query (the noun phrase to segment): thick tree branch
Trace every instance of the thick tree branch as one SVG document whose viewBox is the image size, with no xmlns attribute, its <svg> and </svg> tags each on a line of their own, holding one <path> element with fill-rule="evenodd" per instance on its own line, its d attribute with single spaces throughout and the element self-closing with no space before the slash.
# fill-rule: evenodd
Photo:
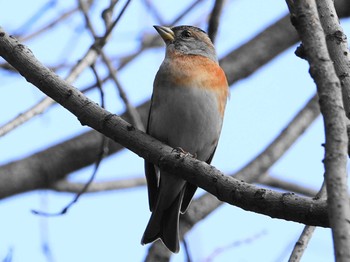
<svg viewBox="0 0 350 262">
<path fill-rule="evenodd" d="M 96 131 L 90 131 L 83 134 L 56 145 L 50 147 L 20 160 L 13 161 L 0 167 L 0 199 L 15 195 L 16 194 L 38 189 L 47 188 L 55 182 L 64 178 L 70 173 L 92 164 L 96 162 L 97 158 L 96 151 L 97 153 L 101 143 L 101 134 Z M 149 105 L 149 101 L 137 107 L 145 126 L 148 113 Z M 111 139 L 108 144 L 109 148 L 107 153 L 113 154 L 125 148 Z M 130 121 L 126 113 L 121 116 L 128 121 Z"/>
<path fill-rule="evenodd" d="M 324 165 L 325 163 L 325 178 L 328 196 L 327 201 L 329 206 L 328 213 L 332 229 L 333 237 L 334 241 L 335 255 L 337 261 L 350 261 L 350 210 L 347 186 L 347 172 L 346 168 L 347 160 L 347 150 L 348 140 L 345 121 L 346 119 L 342 101 L 341 86 L 331 59 L 328 52 L 325 35 L 319 18 L 316 3 L 315 1 L 300 0 L 294 2 L 295 24 L 301 38 L 306 58 L 310 65 L 310 73 L 316 82 L 318 92 L 320 99 L 320 106 L 324 121 L 326 135 L 325 154 Z"/>
<path fill-rule="evenodd" d="M 46 68 L 34 57 L 30 50 L 11 37 L 0 28 L 0 55 L 19 71 L 24 77 L 75 115 L 83 125 L 87 125 L 95 129 L 131 150 L 138 155 L 166 170 L 171 173 L 180 173 L 183 178 L 213 194 L 221 200 L 248 210 L 283 219 L 314 225 L 328 226 L 328 218 L 326 214 L 326 203 L 322 201 L 315 201 L 309 198 L 300 197 L 293 194 L 284 194 L 265 189 L 259 188 L 225 175 L 213 167 L 205 163 L 173 151 L 173 149 L 142 132 L 136 129 L 119 117 L 108 112 L 86 97 L 79 91 Z"/>
<path fill-rule="evenodd" d="M 338 17 L 332 0 L 326 0 L 322 1 L 317 1 L 317 7 L 319 14 L 320 20 L 326 37 L 326 41 L 328 49 L 330 56 L 334 63 L 334 67 L 341 84 L 343 101 L 345 112 L 348 118 L 350 118 L 350 63 L 348 43 L 347 38 L 343 31 L 342 27 L 340 26 Z"/>
</svg>

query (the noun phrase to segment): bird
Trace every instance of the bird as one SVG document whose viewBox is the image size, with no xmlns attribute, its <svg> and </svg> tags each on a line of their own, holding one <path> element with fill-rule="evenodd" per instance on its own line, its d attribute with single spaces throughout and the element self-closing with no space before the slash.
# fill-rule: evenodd
<svg viewBox="0 0 350 262">
<path fill-rule="evenodd" d="M 164 41 L 166 46 L 165 57 L 155 77 L 146 133 L 166 144 L 194 156 L 199 160 L 210 164 L 216 149 L 221 132 L 225 108 L 229 93 L 227 79 L 223 70 L 219 65 L 217 56 L 214 46 L 209 37 L 203 30 L 197 27 L 186 25 L 172 27 L 162 26 L 153 26 Z M 141 240 L 141 244 L 147 244 L 160 239 L 169 250 L 174 253 L 179 253 L 179 219 L 180 213 L 185 213 L 196 191 L 197 186 L 186 181 L 178 175 L 172 174 L 160 169 L 152 163 L 145 161 L 145 173 L 148 191 L 149 207 L 152 213 Z"/>
</svg>

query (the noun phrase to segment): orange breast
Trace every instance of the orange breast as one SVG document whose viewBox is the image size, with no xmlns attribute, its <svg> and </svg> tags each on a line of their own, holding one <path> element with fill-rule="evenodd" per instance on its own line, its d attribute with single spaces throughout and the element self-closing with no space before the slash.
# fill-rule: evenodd
<svg viewBox="0 0 350 262">
<path fill-rule="evenodd" d="M 228 94 L 228 85 L 226 77 L 224 72 L 220 66 L 215 62 L 208 58 L 202 56 L 194 55 L 186 55 L 176 52 L 168 54 L 168 61 L 171 61 L 171 72 L 169 75 L 169 80 L 177 85 L 185 88 L 189 88 L 194 87 L 206 89 L 212 89 L 217 95 L 220 113 L 223 116 Z"/>
</svg>

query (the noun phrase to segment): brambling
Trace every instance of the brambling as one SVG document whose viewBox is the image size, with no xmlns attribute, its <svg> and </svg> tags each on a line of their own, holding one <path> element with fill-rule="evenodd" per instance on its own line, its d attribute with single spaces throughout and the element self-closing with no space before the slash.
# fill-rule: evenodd
<svg viewBox="0 0 350 262">
<path fill-rule="evenodd" d="M 165 58 L 156 75 L 154 82 L 152 99 L 147 128 L 147 133 L 174 148 L 179 148 L 210 164 L 217 146 L 222 126 L 225 107 L 228 95 L 228 83 L 223 70 L 219 65 L 215 49 L 207 34 L 201 29 L 191 26 L 180 26 L 174 27 L 154 26 L 166 45 L 166 51 Z M 167 248 L 174 253 L 179 252 L 179 214 L 186 211 L 196 190 L 197 186 L 185 181 L 179 176 L 167 173 L 151 163 L 145 161 L 145 171 L 148 189 L 149 205 L 152 214 L 141 241 L 142 244 L 150 243 L 160 238 Z"/>
</svg>

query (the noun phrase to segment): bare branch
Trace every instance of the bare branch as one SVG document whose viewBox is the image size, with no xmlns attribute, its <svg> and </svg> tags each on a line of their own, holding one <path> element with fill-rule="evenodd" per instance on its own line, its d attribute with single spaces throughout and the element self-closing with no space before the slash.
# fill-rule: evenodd
<svg viewBox="0 0 350 262">
<path fill-rule="evenodd" d="M 306 249 L 309 242 L 316 228 L 315 226 L 305 226 L 298 240 L 295 245 L 292 253 L 288 261 L 291 262 L 297 262 L 301 259 L 303 254 Z"/>
<path fill-rule="evenodd" d="M 114 8 L 118 1 L 119 0 L 111 0 L 110 3 L 110 4 L 107 8 L 102 11 L 101 16 L 103 19 L 105 23 L 105 26 L 106 28 L 110 26 L 111 24 L 113 12 Z"/>
<path fill-rule="evenodd" d="M 231 84 L 247 77 L 269 61 L 291 46 L 297 43 L 299 39 L 297 32 L 290 23 L 290 16 L 286 15 L 267 28 L 252 39 L 237 49 L 231 52 L 220 61 L 220 64 L 223 68 L 227 76 L 229 84 Z M 350 1 L 344 0 L 335 0 L 336 8 L 340 17 L 350 16 Z"/>
<path fill-rule="evenodd" d="M 101 140 L 101 134 L 93 130 L 68 140 L 62 143 L 52 146 L 45 150 L 33 154 L 20 160 L 0 166 L 1 179 L 0 188 L 0 199 L 8 197 L 12 195 L 42 188 L 48 188 L 52 184 L 59 180 L 64 178 L 70 173 L 92 164 L 97 160 L 96 152 L 98 151 Z M 147 102 L 138 107 L 138 110 L 141 115 L 144 126 L 146 123 L 150 104 Z M 108 142 L 109 148 L 108 153 L 113 154 L 125 148 L 111 140 Z M 126 113 L 120 116 L 129 121 Z M 44 165 L 40 163 L 45 163 Z"/>
<path fill-rule="evenodd" d="M 315 1 L 294 1 L 295 9 L 295 25 L 299 33 L 304 48 L 304 52 L 310 65 L 310 72 L 316 83 L 320 100 L 320 104 L 321 110 L 324 120 L 326 134 L 325 155 L 324 163 L 325 165 L 325 179 L 327 187 L 328 196 L 327 201 L 329 205 L 328 213 L 332 229 L 333 237 L 334 241 L 335 255 L 337 261 L 350 261 L 350 209 L 347 188 L 347 172 L 346 168 L 347 158 L 347 150 L 348 140 L 345 121 L 346 119 L 342 101 L 341 86 L 328 51 L 325 36 L 319 19 L 317 7 Z"/>
<path fill-rule="evenodd" d="M 105 136 L 101 135 L 101 144 L 99 150 L 98 152 L 97 150 L 97 160 L 95 163 L 94 169 L 92 174 L 88 180 L 83 186 L 80 191 L 79 190 L 73 199 L 73 200 L 68 203 L 61 211 L 54 213 L 49 213 L 41 211 L 33 210 L 32 209 L 32 213 L 39 215 L 46 216 L 59 216 L 67 213 L 72 206 L 77 203 L 77 202 L 83 194 L 87 191 L 94 179 L 96 175 L 100 165 L 103 159 L 108 153 L 108 144 L 109 140 Z M 101 101 L 100 103 L 102 108 L 105 108 L 104 104 L 104 92 L 102 88 L 100 79 L 94 65 L 92 65 L 91 68 L 95 76 L 98 88 L 100 92 Z"/>
<path fill-rule="evenodd" d="M 79 8 L 75 7 L 61 14 L 46 25 L 42 27 L 36 31 L 32 33 L 25 36 L 20 36 L 18 37 L 20 41 L 24 42 L 36 37 L 50 29 L 51 29 L 59 23 L 63 21 L 68 18 L 75 13 L 78 9 Z"/>
<path fill-rule="evenodd" d="M 222 10 L 224 2 L 224 0 L 216 0 L 212 11 L 210 15 L 208 26 L 208 33 L 209 37 L 214 44 L 216 37 L 219 24 L 220 17 Z"/>
<path fill-rule="evenodd" d="M 111 62 L 102 50 L 101 56 L 109 71 L 110 75 L 110 76 L 113 80 L 118 90 L 120 96 L 126 107 L 126 111 L 129 116 L 131 121 L 130 121 L 134 126 L 143 131 L 145 131 L 146 130 L 144 126 L 140 116 L 138 112 L 132 104 L 130 103 L 128 98 L 122 86 L 117 77 L 117 72 L 115 71 Z"/>
<path fill-rule="evenodd" d="M 112 180 L 100 182 L 92 182 L 85 193 L 92 193 L 106 191 L 113 191 L 123 189 L 127 189 L 146 185 L 146 181 L 143 176 L 130 179 L 119 180 Z M 280 179 L 275 178 L 270 176 L 266 174 L 266 175 L 260 177 L 257 183 L 263 185 L 276 188 L 281 189 L 288 192 L 292 192 L 306 196 L 315 196 L 317 192 L 315 190 L 293 183 Z M 72 182 L 62 179 L 50 185 L 51 186 L 47 189 L 51 189 L 60 192 L 64 192 L 75 193 L 79 192 L 85 183 Z"/>
<path fill-rule="evenodd" d="M 312 197 L 316 195 L 318 191 L 303 186 L 299 184 L 280 179 L 272 176 L 267 173 L 265 173 L 265 174 L 259 177 L 257 181 L 258 184 L 262 184 L 271 187 L 284 190 L 287 191 L 297 193 L 306 196 Z"/>
<path fill-rule="evenodd" d="M 0 199 L 14 194 L 44 187 L 49 183 L 53 183 L 57 180 L 64 178 L 68 174 L 84 166 L 92 164 L 96 159 L 95 153 L 100 142 L 98 133 L 91 131 L 65 142 L 60 145 L 57 145 L 16 162 L 5 165 L 1 169 L 2 177 L 3 181 L 0 185 L 23 185 L 19 187 L 6 186 L 0 190 Z M 266 53 L 256 53 L 253 48 L 250 53 L 249 51 L 243 53 L 251 58 L 242 61 L 244 64 L 237 64 L 237 68 L 227 68 L 226 75 L 234 75 L 237 77 L 230 80 L 239 79 L 245 77 L 241 74 L 246 74 L 249 72 L 244 72 L 239 69 L 245 66 L 253 68 L 245 63 L 248 61 L 252 64 L 255 64 L 255 61 L 260 59 L 259 54 L 265 57 Z M 316 98 L 309 106 L 309 110 L 305 110 L 306 120 L 300 120 L 300 123 L 311 121 L 310 117 L 315 118 L 318 114 L 318 104 Z M 272 37 L 276 31 L 269 28 L 248 43 L 247 45 L 254 46 L 253 42 L 259 42 L 261 39 L 260 35 L 266 35 L 266 39 L 270 39 L 270 45 L 274 46 L 277 39 Z M 149 108 L 149 101 L 138 107 L 138 111 L 141 116 L 144 125 L 146 124 Z M 120 145 L 110 141 L 109 153 L 114 153 L 122 149 Z M 45 171 L 37 164 L 41 162 L 46 163 Z M 125 113 L 121 116 L 128 121 L 130 120 Z M 275 53 L 271 52 L 269 59 L 273 58 Z M 244 50 L 249 49 L 240 47 L 239 50 Z M 248 178 L 253 171 L 246 174 Z M 287 22 L 285 26 L 291 27 Z M 239 51 L 234 51 L 239 56 Z M 42 176 L 36 175 L 40 172 Z M 227 57 L 222 60 L 229 60 Z M 255 71 L 251 71 L 250 74 Z M 74 159 L 77 161 L 72 161 Z"/>
<path fill-rule="evenodd" d="M 309 242 L 316 228 L 315 226 L 307 226 L 309 225 L 305 226 L 303 231 L 295 245 L 288 261 L 291 262 L 299 262 L 303 254 L 306 249 Z M 321 188 L 317 194 L 316 193 L 315 199 L 326 198 L 326 185 L 327 184 L 323 183 Z"/>
<path fill-rule="evenodd" d="M 341 84 L 342 90 L 342 95 L 345 112 L 348 118 L 350 118 L 350 64 L 348 43 L 347 38 L 343 31 L 342 27 L 340 26 L 339 21 L 334 5 L 333 1 L 327 0 L 322 1 L 317 1 L 317 7 L 319 14 L 320 20 L 326 37 L 326 41 L 328 49 L 329 54 L 334 63 L 334 67 Z"/>
<path fill-rule="evenodd" d="M 101 50 L 110 36 L 113 29 L 119 21 L 130 2 L 130 0 L 126 2 L 126 3 L 116 19 L 106 31 L 104 36 L 95 40 L 95 41 L 87 52 L 84 56 L 72 69 L 69 75 L 65 80 L 69 83 L 73 83 L 78 76 L 84 71 L 84 69 L 95 63 L 99 53 L 99 50 Z M 3 136 L 15 128 L 31 119 L 33 117 L 44 112 L 48 107 L 52 105 L 55 101 L 49 97 L 46 97 L 38 103 L 23 113 L 19 116 L 0 127 L 0 137 Z"/>
<path fill-rule="evenodd" d="M 86 192 L 87 193 L 91 193 L 107 191 L 125 189 L 133 188 L 143 186 L 146 184 L 145 177 L 138 177 L 131 179 L 119 180 L 99 182 L 95 182 L 91 183 Z M 60 192 L 64 192 L 77 193 L 81 191 L 85 184 L 86 183 L 73 183 L 66 180 L 60 180 L 53 184 L 52 184 L 50 189 Z"/>
<path fill-rule="evenodd" d="M 41 64 L 26 47 L 0 29 L 0 55 L 19 71 L 25 78 L 36 86 L 43 92 L 50 96 L 75 115 L 83 125 L 87 125 L 95 129 L 131 150 L 148 161 L 157 165 L 171 174 L 181 174 L 182 178 L 200 187 L 216 196 L 221 200 L 244 209 L 275 217 L 313 225 L 328 226 L 327 207 L 325 201 L 317 201 L 292 194 L 284 194 L 270 190 L 259 188 L 223 174 L 212 166 L 198 160 L 187 157 L 183 154 L 176 152 L 170 147 L 138 130 L 117 116 L 103 109 L 86 97 L 79 91 L 53 73 Z"/>
<path fill-rule="evenodd" d="M 299 38 L 294 28 L 290 24 L 289 16 L 286 15 L 264 30 L 252 39 L 237 49 L 231 52 L 224 58 L 220 62 L 220 64 L 226 73 L 227 77 L 229 83 L 234 83 L 246 77 L 264 65 L 283 51 L 297 42 Z M 254 63 L 251 62 L 253 58 Z"/>
<path fill-rule="evenodd" d="M 99 51 L 104 62 L 109 72 L 109 75 L 113 80 L 118 90 L 120 96 L 125 105 L 127 113 L 129 114 L 131 120 L 131 124 L 132 124 L 139 129 L 143 131 L 145 130 L 145 129 L 141 120 L 140 116 L 135 108 L 135 107 L 132 106 L 130 102 L 116 75 L 117 72 L 115 71 L 111 62 L 108 57 L 102 49 Z M 86 24 L 94 39 L 97 39 L 98 37 L 93 27 L 89 17 L 87 7 L 84 2 L 85 1 L 79 0 L 80 5 L 82 12 L 83 12 Z M 106 19 L 106 24 L 108 29 L 107 21 Z M 108 9 L 106 10 L 110 10 L 112 9 Z M 113 4 L 112 7 L 114 6 Z M 110 12 L 112 11 L 107 11 Z"/>
<path fill-rule="evenodd" d="M 236 248 L 245 244 L 250 244 L 260 238 L 266 235 L 268 233 L 265 231 L 261 231 L 249 237 L 244 239 L 240 239 L 231 243 L 227 245 L 216 248 L 205 260 L 205 262 L 210 262 L 215 261 L 215 260 L 220 254 L 225 252 L 229 250 L 230 249 Z"/>
<path fill-rule="evenodd" d="M 290 147 L 300 136 L 312 122 L 316 119 L 319 114 L 318 98 L 316 94 L 310 99 L 306 105 L 293 119 L 274 141 L 262 152 L 252 161 L 245 166 L 236 177 L 238 179 L 242 179 L 249 182 L 255 181 L 258 177 L 266 172 Z"/>
<path fill-rule="evenodd" d="M 241 79 L 249 76 L 254 73 L 257 68 L 257 61 L 261 61 L 259 66 L 266 63 L 275 57 L 278 53 L 294 44 L 298 38 L 287 17 L 284 17 L 275 24 L 270 26 L 247 43 L 230 53 L 219 62 L 225 70 L 230 85 Z M 71 172 L 82 167 L 81 163 L 85 160 L 86 165 L 92 164 L 95 160 L 94 153 L 88 154 L 89 149 L 95 152 L 98 147 L 99 141 L 98 136 L 92 131 L 68 141 L 62 147 L 56 146 L 50 151 L 50 155 L 54 155 L 57 157 L 49 157 L 51 161 L 44 161 L 52 166 L 51 173 L 55 179 L 60 179 L 67 175 L 61 172 Z M 3 135 L 35 115 L 42 112 L 54 102 L 51 98 L 47 98 L 26 113 L 21 114 L 13 123 L 14 127 L 10 124 L 3 126 L 0 130 L 0 136 Z M 144 125 L 146 124 L 149 107 L 149 101 L 138 107 Z M 13 164 L 11 170 L 5 171 L 2 174 L 9 174 L 11 179 L 20 180 L 22 172 L 17 171 L 12 173 L 15 169 Z M 68 168 L 61 169 L 63 163 L 71 162 L 69 157 L 67 159 L 63 156 L 70 156 L 72 154 L 81 161 L 70 163 L 70 168 L 66 165 L 64 166 Z M 113 147 L 109 151 L 113 153 L 123 148 L 112 143 Z M 4 187 L 2 197 L 7 196 L 10 189 Z M 28 190 L 34 189 L 32 183 L 27 183 L 23 182 L 22 185 L 28 185 Z M 25 165 L 33 163 L 29 158 L 19 165 Z M 262 52 L 260 46 L 261 42 L 265 43 L 263 47 L 267 48 Z M 36 170 L 33 166 L 28 166 L 25 170 Z M 130 121 L 125 114 L 122 117 Z M 59 153 L 64 149 L 66 154 Z M 30 181 L 36 181 L 37 177 Z M 95 85 L 87 87 L 90 89 Z M 93 61 L 91 61 L 84 66 L 86 66 Z M 34 158 L 38 157 L 35 153 Z M 80 153 L 84 152 L 84 156 Z M 198 0 L 194 3 L 200 2 Z"/>
<path fill-rule="evenodd" d="M 54 0 L 50 0 L 50 1 L 45 2 L 34 14 L 30 16 L 30 18 L 25 21 L 19 29 L 17 29 L 15 35 L 21 35 L 22 33 L 22 32 L 26 31 L 42 17 L 52 8 L 56 6 L 55 5 L 58 3 Z"/>
</svg>

